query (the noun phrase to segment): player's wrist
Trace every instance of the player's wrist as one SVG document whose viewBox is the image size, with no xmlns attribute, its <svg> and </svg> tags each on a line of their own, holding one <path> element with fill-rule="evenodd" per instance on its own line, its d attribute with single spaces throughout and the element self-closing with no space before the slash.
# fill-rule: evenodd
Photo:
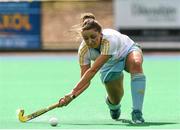
<svg viewBox="0 0 180 130">
<path fill-rule="evenodd" d="M 76 95 L 75 94 L 71 93 L 70 97 L 71 99 L 75 99 L 76 97 Z"/>
<path fill-rule="evenodd" d="M 73 89 L 70 95 L 72 99 L 74 99 L 78 96 L 76 96 L 76 91 L 74 90 Z"/>
</svg>

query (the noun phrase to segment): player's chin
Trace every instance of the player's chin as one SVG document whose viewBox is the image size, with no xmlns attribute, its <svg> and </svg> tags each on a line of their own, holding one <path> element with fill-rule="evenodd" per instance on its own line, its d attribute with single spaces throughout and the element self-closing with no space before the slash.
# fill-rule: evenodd
<svg viewBox="0 0 180 130">
<path fill-rule="evenodd" d="M 96 45 L 91 45 L 90 48 L 94 48 L 94 49 L 99 47 Z"/>
</svg>

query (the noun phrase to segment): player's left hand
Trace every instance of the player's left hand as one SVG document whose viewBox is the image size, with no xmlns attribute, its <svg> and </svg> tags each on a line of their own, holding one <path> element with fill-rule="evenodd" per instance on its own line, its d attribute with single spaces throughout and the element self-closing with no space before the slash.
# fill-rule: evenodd
<svg viewBox="0 0 180 130">
<path fill-rule="evenodd" d="M 59 100 L 60 107 L 61 106 L 66 106 L 73 100 L 72 95 L 73 94 L 70 94 L 66 95 L 62 98 Z"/>
</svg>

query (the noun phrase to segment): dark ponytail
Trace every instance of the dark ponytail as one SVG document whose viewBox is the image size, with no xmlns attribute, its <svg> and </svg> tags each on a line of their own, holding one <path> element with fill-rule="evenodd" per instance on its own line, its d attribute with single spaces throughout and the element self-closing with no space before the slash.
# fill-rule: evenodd
<svg viewBox="0 0 180 130">
<path fill-rule="evenodd" d="M 77 41 L 78 41 L 82 38 L 81 33 L 82 31 L 91 29 L 95 29 L 99 32 L 103 31 L 102 30 L 102 28 L 100 24 L 96 21 L 96 16 L 95 18 L 94 14 L 90 13 L 85 13 L 81 14 L 81 16 L 80 20 L 81 20 L 80 24 L 75 24 L 77 25 L 72 26 L 69 32 L 73 32 L 72 34 L 74 38 L 75 36 Z"/>
<path fill-rule="evenodd" d="M 81 28 L 82 31 L 91 29 L 95 29 L 99 32 L 101 33 L 102 29 L 102 27 L 99 22 L 94 19 L 96 19 L 94 15 L 91 13 L 86 13 L 81 15 L 82 25 L 82 30 Z"/>
<path fill-rule="evenodd" d="M 81 15 L 81 19 L 82 23 L 87 19 L 91 19 L 95 20 L 96 19 L 94 15 L 95 14 L 89 13 L 84 13 L 82 14 Z"/>
</svg>

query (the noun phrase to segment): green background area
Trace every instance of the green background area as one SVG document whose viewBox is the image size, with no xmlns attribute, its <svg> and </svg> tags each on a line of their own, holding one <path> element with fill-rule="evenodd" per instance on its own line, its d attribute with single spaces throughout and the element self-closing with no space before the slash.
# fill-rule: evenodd
<svg viewBox="0 0 180 130">
<path fill-rule="evenodd" d="M 86 128 L 97 129 L 117 129 L 121 128 L 125 129 L 138 128 L 144 128 L 148 129 L 159 128 L 176 128 L 180 129 L 180 56 L 160 56 L 156 55 L 152 56 L 145 55 L 144 66 L 145 73 L 147 77 L 147 87 L 145 95 L 144 109 L 143 112 L 146 123 L 138 126 L 127 123 L 129 122 L 117 121 L 113 121 L 110 117 L 108 108 L 105 103 L 106 92 L 104 87 L 100 80 L 98 73 L 92 81 L 91 86 L 81 95 L 66 107 L 55 109 L 37 118 L 26 123 L 21 123 L 17 120 L 16 111 L 19 107 L 25 109 L 25 115 L 33 112 L 37 110 L 48 106 L 56 102 L 73 88 L 79 79 L 79 69 L 80 71 L 76 56 L 60 56 L 33 56 L 35 57 L 27 56 L 12 56 L 8 57 L 4 56 L 0 56 L 0 129 L 38 129 L 47 129 L 52 128 L 47 121 L 52 117 L 57 117 L 60 123 L 54 128 L 62 129 L 67 129 L 65 128 L 74 129 Z M 130 86 L 130 75 L 125 72 L 125 78 L 124 82 L 125 94 L 122 101 L 122 112 L 121 119 L 130 120 L 131 118 L 130 114 L 132 109 Z"/>
</svg>

